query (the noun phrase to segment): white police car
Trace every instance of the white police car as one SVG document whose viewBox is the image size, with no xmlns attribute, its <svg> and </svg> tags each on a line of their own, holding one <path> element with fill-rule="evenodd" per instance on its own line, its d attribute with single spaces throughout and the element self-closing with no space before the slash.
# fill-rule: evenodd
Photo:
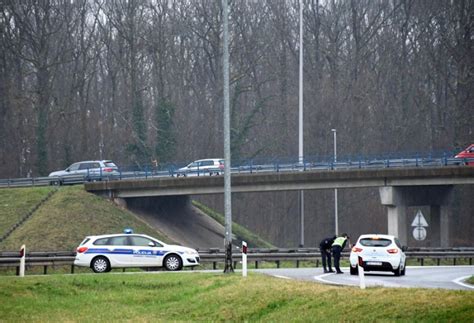
<svg viewBox="0 0 474 323">
<path fill-rule="evenodd" d="M 407 247 L 403 247 L 397 238 L 391 235 L 377 234 L 365 234 L 360 236 L 357 242 L 352 248 L 350 255 L 350 271 L 351 275 L 356 275 L 358 272 L 359 257 L 361 257 L 362 265 L 365 271 L 388 271 L 392 272 L 397 276 L 405 275 L 406 269 L 406 256 L 404 252 Z"/>
<path fill-rule="evenodd" d="M 114 268 L 137 267 L 163 267 L 167 270 L 172 271 L 180 270 L 184 267 L 191 267 L 199 265 L 200 258 L 198 252 L 194 249 L 176 245 L 169 245 L 154 238 L 143 234 L 115 234 L 86 237 L 76 250 L 76 254 L 74 265 L 85 267 L 90 267 L 94 272 L 99 273 L 107 272 Z"/>
</svg>

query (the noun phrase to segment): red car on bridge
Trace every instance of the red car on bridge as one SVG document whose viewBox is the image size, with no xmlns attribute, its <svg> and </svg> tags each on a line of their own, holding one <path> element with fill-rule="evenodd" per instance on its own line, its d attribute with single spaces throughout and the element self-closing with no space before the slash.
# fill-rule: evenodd
<svg viewBox="0 0 474 323">
<path fill-rule="evenodd" d="M 463 159 L 462 163 L 466 165 L 469 165 L 474 166 L 474 144 L 472 144 L 469 146 L 464 150 L 455 156 L 455 158 Z"/>
</svg>

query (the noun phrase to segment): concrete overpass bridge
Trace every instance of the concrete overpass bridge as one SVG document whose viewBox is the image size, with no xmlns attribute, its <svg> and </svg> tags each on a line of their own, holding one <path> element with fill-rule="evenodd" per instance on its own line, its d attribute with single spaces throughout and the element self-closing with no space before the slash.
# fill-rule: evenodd
<svg viewBox="0 0 474 323">
<path fill-rule="evenodd" d="M 340 170 L 316 170 L 233 174 L 231 179 L 232 193 L 299 190 L 356 188 L 379 187 L 381 203 L 387 207 L 388 225 L 388 233 L 399 237 L 400 241 L 406 245 L 407 239 L 407 207 L 414 206 L 429 205 L 431 212 L 431 230 L 433 238 L 439 241 L 439 246 L 449 246 L 449 218 L 451 214 L 451 193 L 454 185 L 461 185 L 474 184 L 474 167 L 450 166 L 446 167 L 425 167 Z M 123 199 L 141 197 L 191 195 L 215 194 L 224 193 L 224 178 L 220 176 L 196 176 L 194 177 L 167 177 L 86 183 L 84 187 L 87 191 L 113 199 Z"/>
</svg>

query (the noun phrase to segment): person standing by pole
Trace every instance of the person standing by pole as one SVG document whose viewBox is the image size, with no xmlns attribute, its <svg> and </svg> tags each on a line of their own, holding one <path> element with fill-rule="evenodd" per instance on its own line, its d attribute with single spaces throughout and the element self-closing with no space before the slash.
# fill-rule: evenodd
<svg viewBox="0 0 474 323">
<path fill-rule="evenodd" d="M 323 269 L 324 269 L 324 273 L 334 272 L 331 267 L 331 249 L 332 245 L 337 237 L 338 236 L 335 236 L 331 238 L 326 238 L 321 241 L 320 244 L 320 249 L 322 261 Z"/>
<path fill-rule="evenodd" d="M 345 233 L 344 233 L 339 237 L 337 237 L 334 241 L 332 245 L 332 252 L 334 259 L 334 265 L 337 274 L 343 274 L 343 273 L 340 269 L 340 263 L 341 253 L 350 237 Z M 350 240 L 349 242 L 349 247 L 351 247 Z"/>
</svg>

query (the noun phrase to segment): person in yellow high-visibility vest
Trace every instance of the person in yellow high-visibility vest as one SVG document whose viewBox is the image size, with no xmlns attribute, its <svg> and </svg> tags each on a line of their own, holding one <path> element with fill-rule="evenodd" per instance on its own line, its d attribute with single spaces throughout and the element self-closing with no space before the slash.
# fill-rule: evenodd
<svg viewBox="0 0 474 323">
<path fill-rule="evenodd" d="M 343 233 L 343 234 L 335 239 L 333 243 L 331 248 L 334 260 L 334 265 L 337 274 L 341 274 L 343 273 L 340 269 L 340 261 L 341 253 L 345 246 L 348 240 L 349 242 L 349 247 L 351 248 L 349 237 L 346 233 Z"/>
</svg>

